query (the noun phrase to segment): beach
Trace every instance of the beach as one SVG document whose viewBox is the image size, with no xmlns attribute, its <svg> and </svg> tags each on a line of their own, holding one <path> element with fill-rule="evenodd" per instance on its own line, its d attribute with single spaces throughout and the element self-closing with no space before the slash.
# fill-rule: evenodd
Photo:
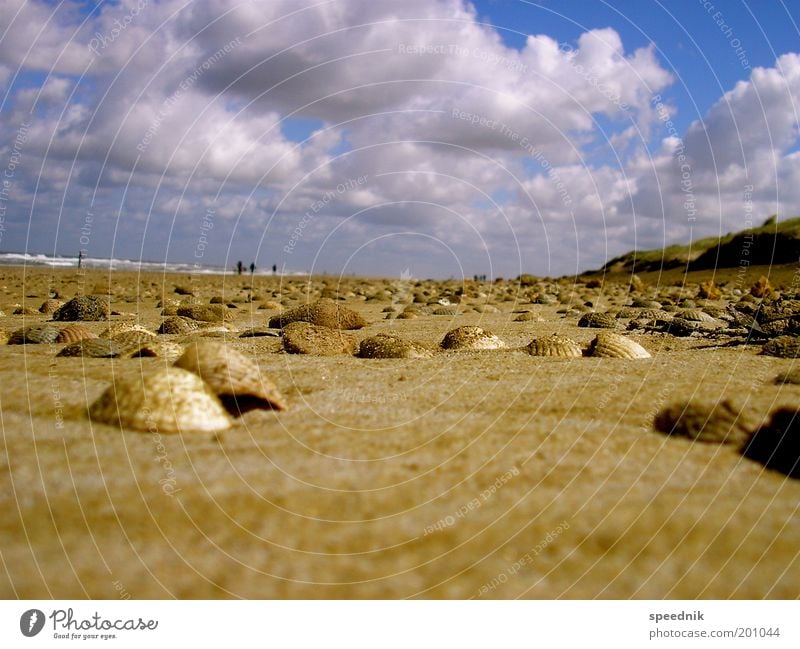
<svg viewBox="0 0 800 649">
<path fill-rule="evenodd" d="M 751 418 L 763 423 L 778 407 L 798 407 L 800 385 L 775 383 L 775 375 L 797 367 L 797 360 L 759 355 L 760 345 L 726 345 L 706 337 L 630 332 L 652 357 L 640 359 L 534 357 L 523 349 L 536 337 L 559 333 L 586 347 L 599 331 L 577 326 L 579 315 L 559 313 L 564 303 L 531 303 L 532 288 L 513 283 L 214 275 L 9 267 L 0 267 L 0 325 L 7 333 L 51 319 L 42 313 L 12 314 L 20 306 L 35 311 L 54 291 L 63 302 L 78 294 L 108 294 L 114 314 L 108 320 L 79 323 L 98 334 L 115 322 L 132 322 L 155 332 L 164 318 L 158 301 L 192 298 L 203 305 L 220 295 L 234 318 L 209 334 L 252 358 L 286 398 L 288 410 L 251 409 L 222 432 L 167 432 L 132 430 L 90 420 L 86 410 L 116 379 L 159 371 L 169 363 L 163 358 L 56 357 L 60 343 L 0 346 L 1 404 L 0 494 L 4 515 L 0 524 L 0 596 L 29 599 L 138 598 L 797 598 L 800 579 L 800 482 L 743 456 L 735 446 L 704 443 L 659 433 L 652 424 L 657 411 L 676 402 L 738 400 Z M 391 332 L 435 350 L 449 329 L 472 324 L 491 331 L 505 343 L 506 349 L 435 353 L 429 358 L 374 359 L 287 354 L 277 332 L 241 338 L 246 329 L 267 329 L 270 317 L 326 294 L 358 313 L 370 324 L 351 333 L 359 339 Z M 620 276 L 591 289 L 580 279 L 550 281 L 598 312 L 622 305 L 630 277 Z M 413 319 L 394 318 L 424 289 L 444 313 L 423 310 Z M 677 273 L 641 275 L 647 297 L 684 280 Z M 685 293 L 693 295 L 711 272 L 686 275 Z M 793 269 L 787 267 L 770 276 L 774 286 L 789 285 Z M 717 284 L 733 281 L 735 270 L 716 272 Z M 759 278 L 759 269 L 751 269 L 744 291 Z M 515 321 L 526 310 L 532 319 Z M 178 343 L 181 336 L 158 336 Z"/>
</svg>

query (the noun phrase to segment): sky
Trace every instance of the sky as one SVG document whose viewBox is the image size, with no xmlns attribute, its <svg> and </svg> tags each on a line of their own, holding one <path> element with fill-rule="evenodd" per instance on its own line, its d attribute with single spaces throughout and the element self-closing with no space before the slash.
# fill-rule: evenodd
<svg viewBox="0 0 800 649">
<path fill-rule="evenodd" d="M 800 2 L 724 0 L 591 0 L 479 0 L 191 0 L 122 0 L 117 2 L 0 0 L 0 251 L 168 261 L 230 267 L 238 261 L 293 271 L 394 277 L 559 276 L 590 270 L 631 249 L 649 249 L 743 229 L 778 213 L 779 220 L 800 214 Z"/>
</svg>

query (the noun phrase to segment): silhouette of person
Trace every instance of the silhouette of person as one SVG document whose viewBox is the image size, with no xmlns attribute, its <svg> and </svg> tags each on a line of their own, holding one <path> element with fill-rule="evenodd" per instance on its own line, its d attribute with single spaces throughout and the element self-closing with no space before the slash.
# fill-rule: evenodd
<svg viewBox="0 0 800 649">
<path fill-rule="evenodd" d="M 79 250 L 78 261 L 78 268 L 81 268 L 83 256 L 83 251 L 81 250 Z"/>
<path fill-rule="evenodd" d="M 272 274 L 275 275 L 277 271 L 277 265 L 275 264 L 273 264 L 272 269 Z"/>
<path fill-rule="evenodd" d="M 251 262 L 250 267 L 249 265 L 250 270 L 250 274 L 253 275 L 256 267 L 254 262 Z"/>
<path fill-rule="evenodd" d="M 243 265 L 242 261 L 238 261 L 236 266 L 238 275 L 241 275 L 243 271 Z"/>
</svg>

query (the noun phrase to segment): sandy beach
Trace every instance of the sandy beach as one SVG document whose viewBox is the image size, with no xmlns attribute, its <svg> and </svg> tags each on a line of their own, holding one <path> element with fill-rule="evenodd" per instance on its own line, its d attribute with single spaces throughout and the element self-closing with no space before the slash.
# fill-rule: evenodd
<svg viewBox="0 0 800 649">
<path fill-rule="evenodd" d="M 737 400 L 751 418 L 763 423 L 780 406 L 798 407 L 800 385 L 774 383 L 776 374 L 797 367 L 797 360 L 759 355 L 760 344 L 723 346 L 727 339 L 630 332 L 653 357 L 638 360 L 534 357 L 523 349 L 534 338 L 559 332 L 586 347 L 599 330 L 577 326 L 578 313 L 559 313 L 564 303 L 531 303 L 538 289 L 509 282 L 492 283 L 227 276 L 198 276 L 2 267 L 0 273 L 1 328 L 7 333 L 51 319 L 36 311 L 53 291 L 63 302 L 78 294 L 109 293 L 114 314 L 106 321 L 80 323 L 98 334 L 115 322 L 135 322 L 154 332 L 163 320 L 159 300 L 188 300 L 176 287 L 204 305 L 217 295 L 234 307 L 227 331 L 209 334 L 251 357 L 287 399 L 287 411 L 251 410 L 219 433 L 138 431 L 89 420 L 87 409 L 116 379 L 155 372 L 170 362 L 162 358 L 55 357 L 64 344 L 0 345 L 0 499 L 0 596 L 25 598 L 796 598 L 800 592 L 800 482 L 742 456 L 735 446 L 704 443 L 657 433 L 652 422 L 657 411 L 675 402 Z M 434 349 L 455 326 L 476 325 L 495 333 L 508 349 L 435 353 L 430 358 L 384 359 L 286 354 L 278 335 L 240 337 L 247 328 L 265 329 L 271 316 L 324 295 L 334 296 L 370 323 L 351 333 L 360 340 L 381 332 L 395 333 Z M 624 276 L 595 287 L 562 279 L 557 292 L 599 311 L 621 307 L 628 298 Z M 429 307 L 412 319 L 392 319 L 425 290 L 432 303 L 462 292 L 439 316 Z M 650 299 L 682 279 L 673 275 L 641 275 Z M 693 296 L 708 274 L 688 275 L 685 293 Z M 770 280 L 777 287 L 790 281 L 792 269 L 776 270 Z M 185 343 L 185 335 L 159 335 L 161 339 Z M 523 310 L 533 313 L 529 320 L 515 321 Z M 719 285 L 733 279 L 716 273 Z"/>
</svg>

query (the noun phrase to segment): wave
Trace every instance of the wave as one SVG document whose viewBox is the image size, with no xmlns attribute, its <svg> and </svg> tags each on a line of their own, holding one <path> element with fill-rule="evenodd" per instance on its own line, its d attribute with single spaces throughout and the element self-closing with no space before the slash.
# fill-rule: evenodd
<svg viewBox="0 0 800 649">
<path fill-rule="evenodd" d="M 235 274 L 236 270 L 222 267 L 189 263 L 171 262 L 161 262 L 108 258 L 82 258 L 82 268 L 111 270 L 204 274 Z M 0 265 L 13 266 L 33 266 L 59 268 L 78 267 L 77 257 L 67 257 L 55 255 L 7 252 L 0 254 Z M 300 276 L 308 274 L 302 271 L 292 271 L 284 269 L 279 269 L 277 274 L 283 276 Z M 256 275 L 272 275 L 271 268 L 256 270 Z"/>
</svg>

